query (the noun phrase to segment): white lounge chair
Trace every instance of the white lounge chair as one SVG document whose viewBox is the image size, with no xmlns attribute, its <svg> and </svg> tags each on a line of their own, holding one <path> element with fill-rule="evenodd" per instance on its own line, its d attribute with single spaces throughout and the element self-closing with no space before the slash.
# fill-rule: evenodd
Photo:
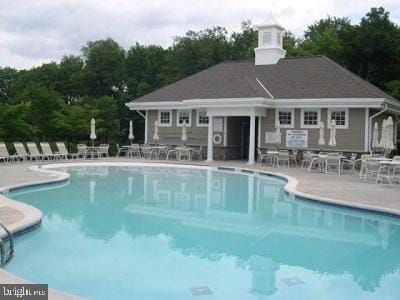
<svg viewBox="0 0 400 300">
<path fill-rule="evenodd" d="M 32 142 L 30 142 L 26 143 L 26 144 L 28 148 L 30 161 L 31 160 L 33 159 L 38 160 L 43 160 L 44 158 L 51 159 L 47 156 L 42 154 L 37 147 L 36 143 Z"/>
<path fill-rule="evenodd" d="M 56 144 L 58 151 L 58 156 L 59 154 L 61 158 L 66 159 L 72 158 L 72 159 L 77 157 L 77 153 L 70 153 L 65 145 L 65 143 L 61 142 L 56 142 Z"/>
<path fill-rule="evenodd" d="M 17 155 L 22 158 L 23 161 L 26 161 L 29 157 L 28 153 L 27 152 L 23 143 L 17 142 L 16 142 L 13 144 L 16 151 L 16 155 Z"/>
<path fill-rule="evenodd" d="M 53 152 L 49 143 L 47 142 L 42 142 L 41 141 L 40 146 L 42 150 L 43 155 L 49 159 L 59 159 L 63 156 L 59 153 L 53 153 Z"/>
<path fill-rule="evenodd" d="M 7 148 L 5 143 L 0 143 L 0 161 L 9 162 L 14 161 L 23 157 L 21 157 L 17 155 L 10 155 Z"/>
</svg>

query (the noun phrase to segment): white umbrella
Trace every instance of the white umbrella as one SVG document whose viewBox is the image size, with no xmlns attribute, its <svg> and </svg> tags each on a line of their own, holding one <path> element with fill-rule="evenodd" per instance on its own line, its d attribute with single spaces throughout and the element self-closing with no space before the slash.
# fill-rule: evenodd
<svg viewBox="0 0 400 300">
<path fill-rule="evenodd" d="M 378 122 L 375 122 L 373 130 L 372 143 L 372 149 L 376 149 L 379 148 L 379 127 Z"/>
<path fill-rule="evenodd" d="M 333 118 L 331 121 L 331 124 L 330 137 L 328 145 L 331 147 L 335 147 L 336 145 L 336 122 Z"/>
<path fill-rule="evenodd" d="M 158 129 L 158 124 L 157 119 L 154 123 L 154 129 L 153 140 L 159 141 L 157 140 L 159 140 Z"/>
<path fill-rule="evenodd" d="M 385 118 L 382 123 L 381 139 L 379 145 L 380 148 L 385 149 L 386 149 L 387 143 L 387 122 Z"/>
<path fill-rule="evenodd" d="M 325 126 L 323 121 L 321 121 L 320 124 L 319 138 L 318 145 L 323 146 L 325 145 L 325 141 L 324 132 Z"/>
<path fill-rule="evenodd" d="M 386 144 L 386 148 L 389 150 L 394 150 L 395 148 L 393 141 L 394 137 L 394 124 L 393 120 L 391 116 L 389 116 L 387 120 L 387 135 L 386 140 L 387 138 Z"/>
<path fill-rule="evenodd" d="M 130 120 L 129 127 L 129 133 L 128 138 L 131 142 L 132 145 L 132 140 L 134 139 L 133 130 L 133 125 L 132 120 Z"/>
<path fill-rule="evenodd" d="M 186 127 L 186 121 L 184 121 L 182 125 L 182 135 L 181 139 L 183 142 L 187 141 L 187 134 L 186 130 L 187 132 Z"/>
<path fill-rule="evenodd" d="M 91 120 L 91 127 L 90 138 L 92 141 L 92 145 L 94 142 L 94 141 L 97 137 L 95 131 L 95 120 L 93 117 Z"/>
<path fill-rule="evenodd" d="M 276 144 L 281 144 L 281 136 L 280 125 L 277 125 L 276 128 Z"/>
</svg>

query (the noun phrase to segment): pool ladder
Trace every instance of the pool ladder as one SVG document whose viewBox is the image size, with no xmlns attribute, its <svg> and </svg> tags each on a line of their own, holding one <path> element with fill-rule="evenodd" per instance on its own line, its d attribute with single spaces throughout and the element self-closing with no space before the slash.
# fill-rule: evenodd
<svg viewBox="0 0 400 300">
<path fill-rule="evenodd" d="M 12 258 L 14 254 L 14 241 L 13 236 L 12 234 L 2 222 L 0 222 L 0 228 L 4 230 L 7 236 L 5 240 L 9 242 L 9 246 L 10 247 L 6 248 L 6 244 L 4 240 L 0 238 L 0 267 L 4 267 Z"/>
</svg>

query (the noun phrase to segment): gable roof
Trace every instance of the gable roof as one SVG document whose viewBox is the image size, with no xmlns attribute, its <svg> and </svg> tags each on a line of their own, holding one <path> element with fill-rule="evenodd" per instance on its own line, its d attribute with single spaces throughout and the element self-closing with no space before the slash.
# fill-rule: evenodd
<svg viewBox="0 0 400 300">
<path fill-rule="evenodd" d="M 255 65 L 253 61 L 240 61 L 224 62 L 187 77 L 134 100 L 136 102 L 181 101 L 191 99 L 245 98 L 262 97 L 267 98 L 284 99 L 340 98 L 385 98 L 394 100 L 395 99 L 375 86 L 344 68 L 332 60 L 324 56 L 311 56 L 307 57 L 284 58 L 279 60 L 277 64 L 271 65 Z"/>
</svg>

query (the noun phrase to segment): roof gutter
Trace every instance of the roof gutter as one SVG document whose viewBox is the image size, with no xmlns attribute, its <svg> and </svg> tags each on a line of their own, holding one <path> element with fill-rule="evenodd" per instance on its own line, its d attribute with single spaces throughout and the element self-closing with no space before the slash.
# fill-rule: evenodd
<svg viewBox="0 0 400 300">
<path fill-rule="evenodd" d="M 389 105 L 385 104 L 383 105 L 383 109 L 378 112 L 370 117 L 369 118 L 369 125 L 368 142 L 368 151 L 371 151 L 372 145 L 372 120 L 376 117 L 387 111 L 388 111 L 388 106 Z"/>
</svg>

